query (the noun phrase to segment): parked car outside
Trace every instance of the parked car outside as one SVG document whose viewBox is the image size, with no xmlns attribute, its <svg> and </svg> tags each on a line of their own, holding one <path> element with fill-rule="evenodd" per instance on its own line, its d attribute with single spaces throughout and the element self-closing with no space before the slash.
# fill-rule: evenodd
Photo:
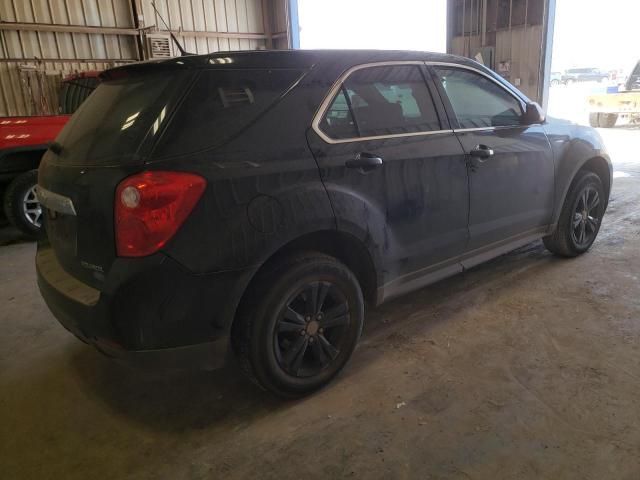
<svg viewBox="0 0 640 480">
<path fill-rule="evenodd" d="M 59 115 L 8 117 L 0 117 L 0 197 L 3 201 L 3 212 L 10 223 L 29 236 L 39 236 L 42 228 L 42 211 L 36 195 L 35 187 L 37 183 L 37 169 L 43 154 L 67 122 L 72 114 L 98 83 L 98 72 L 90 71 L 68 75 L 63 79 L 59 100 Z"/>
<path fill-rule="evenodd" d="M 562 78 L 563 83 L 568 84 L 579 82 L 594 81 L 603 82 L 609 79 L 608 73 L 596 68 L 575 68 L 566 70 Z"/>
<path fill-rule="evenodd" d="M 551 72 L 550 77 L 550 83 L 552 86 L 556 86 L 561 84 L 562 83 L 562 73 L 560 72 Z"/>
<path fill-rule="evenodd" d="M 106 354 L 130 362 L 192 366 L 196 358 L 210 369 L 221 366 L 228 351 L 233 350 L 244 370 L 261 386 L 283 396 L 301 396 L 324 386 L 344 367 L 356 347 L 365 321 L 365 304 L 377 305 L 541 238 L 550 251 L 569 258 L 587 252 L 596 237 L 610 196 L 612 169 L 606 149 L 595 129 L 546 118 L 539 107 L 499 76 L 471 59 L 432 53 L 377 51 L 261 51 L 190 56 L 116 68 L 105 72 L 102 84 L 59 134 L 57 151 L 48 150 L 39 168 L 38 195 L 45 208 L 46 239 L 39 242 L 36 261 L 39 288 L 50 310 L 69 331 Z"/>
</svg>

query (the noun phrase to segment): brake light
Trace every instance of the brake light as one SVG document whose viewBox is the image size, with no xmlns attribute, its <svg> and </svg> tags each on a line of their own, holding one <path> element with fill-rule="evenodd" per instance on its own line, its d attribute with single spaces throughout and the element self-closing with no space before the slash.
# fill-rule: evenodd
<svg viewBox="0 0 640 480">
<path fill-rule="evenodd" d="M 127 178 L 117 186 L 115 200 L 115 231 L 117 255 L 123 257 L 139 257 L 149 255 L 159 250 L 171 239 L 192 211 L 205 189 L 207 180 L 192 173 L 164 171 L 155 171 L 137 174 Z"/>
</svg>

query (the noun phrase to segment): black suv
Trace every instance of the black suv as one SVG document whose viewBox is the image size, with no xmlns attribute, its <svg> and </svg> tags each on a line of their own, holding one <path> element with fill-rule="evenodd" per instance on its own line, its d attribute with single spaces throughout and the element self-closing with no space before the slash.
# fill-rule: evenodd
<svg viewBox="0 0 640 480">
<path fill-rule="evenodd" d="M 594 129 L 545 119 L 539 107 L 494 73 L 471 60 L 439 54 L 383 51 L 259 51 L 183 57 L 116 68 L 103 73 L 103 81 L 62 131 L 40 166 L 38 195 L 45 208 L 47 239 L 40 241 L 36 260 L 40 290 L 51 310 L 66 328 L 107 355 L 148 363 L 165 362 L 172 366 L 200 361 L 209 367 L 219 366 L 230 346 L 248 373 L 261 385 L 282 395 L 297 396 L 321 387 L 342 369 L 354 350 L 364 325 L 365 303 L 376 305 L 468 268 L 539 238 L 555 253 L 572 257 L 588 250 L 597 235 L 611 189 L 611 164 L 600 138 Z"/>
</svg>

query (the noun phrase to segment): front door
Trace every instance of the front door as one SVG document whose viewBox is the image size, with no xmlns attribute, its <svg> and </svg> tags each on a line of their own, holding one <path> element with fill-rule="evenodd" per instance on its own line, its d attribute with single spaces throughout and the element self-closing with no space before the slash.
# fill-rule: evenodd
<svg viewBox="0 0 640 480">
<path fill-rule="evenodd" d="M 469 226 L 470 236 L 468 251 L 539 233 L 550 224 L 554 203 L 554 163 L 550 144 L 541 125 L 522 126 L 523 102 L 495 80 L 475 70 L 445 66 L 434 66 L 444 98 L 449 100 L 450 114 L 458 124 L 455 131 L 468 157 L 470 196 Z"/>
<path fill-rule="evenodd" d="M 334 89 L 332 96 L 309 132 L 309 143 L 318 162 L 322 178 L 331 200 L 336 216 L 338 229 L 353 234 L 372 248 L 383 264 L 383 279 L 379 279 L 386 287 L 386 298 L 426 283 L 429 269 L 441 271 L 442 263 L 457 271 L 461 268 L 457 262 L 446 262 L 464 252 L 468 237 L 468 183 L 464 152 L 448 124 L 442 105 L 435 102 L 425 76 L 426 68 L 419 62 L 358 68 L 346 75 Z"/>
</svg>

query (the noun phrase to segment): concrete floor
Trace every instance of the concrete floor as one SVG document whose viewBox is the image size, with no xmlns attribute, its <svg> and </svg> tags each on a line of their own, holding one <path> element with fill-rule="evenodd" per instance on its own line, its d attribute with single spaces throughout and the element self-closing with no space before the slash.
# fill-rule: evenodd
<svg viewBox="0 0 640 480">
<path fill-rule="evenodd" d="M 18 241 L 10 228 L 1 230 L 0 259 L 0 477 L 10 479 L 122 479 L 364 478 L 479 479 L 639 479 L 640 471 L 640 163 L 633 157 L 640 142 L 640 131 L 625 127 L 603 132 L 616 159 L 616 176 L 611 204 L 598 239 L 590 253 L 572 261 L 553 258 L 538 242 L 465 273 L 368 312 L 363 342 L 346 370 L 330 387 L 303 401 L 281 403 L 247 383 L 232 365 L 222 372 L 148 376 L 116 365 L 69 335 L 53 318 L 38 295 L 33 268 L 34 244 Z"/>
</svg>

